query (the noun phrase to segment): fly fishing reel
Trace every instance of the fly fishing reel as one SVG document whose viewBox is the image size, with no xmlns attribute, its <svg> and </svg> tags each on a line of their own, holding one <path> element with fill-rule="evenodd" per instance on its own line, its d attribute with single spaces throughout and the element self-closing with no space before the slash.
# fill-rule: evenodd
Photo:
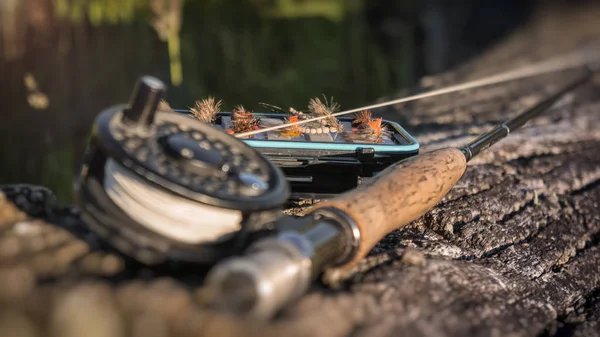
<svg viewBox="0 0 600 337">
<path fill-rule="evenodd" d="M 241 251 L 251 238 L 271 230 L 270 224 L 276 217 L 289 196 L 289 188 L 281 171 L 253 148 L 220 130 L 180 113 L 161 111 L 158 107 L 165 89 L 163 83 L 153 77 L 143 77 L 138 81 L 128 106 L 124 105 L 115 106 L 102 111 L 95 121 L 76 190 L 76 199 L 84 220 L 90 227 L 116 249 L 146 264 L 154 265 L 169 261 L 176 261 L 208 264 Z"/>
</svg>

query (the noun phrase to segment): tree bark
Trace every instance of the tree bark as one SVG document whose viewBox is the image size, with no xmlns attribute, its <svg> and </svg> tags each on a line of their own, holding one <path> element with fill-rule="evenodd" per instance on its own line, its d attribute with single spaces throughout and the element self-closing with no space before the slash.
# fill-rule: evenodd
<svg viewBox="0 0 600 337">
<path fill-rule="evenodd" d="M 0 310 L 0 335 L 12 326 L 13 336 L 198 336 L 203 335 L 240 336 L 600 336 L 600 76 L 566 97 L 551 109 L 470 162 L 464 177 L 434 209 L 407 227 L 389 234 L 334 291 L 318 284 L 306 296 L 283 311 L 274 321 L 263 324 L 208 311 L 198 304 L 203 295 L 200 271 L 178 271 L 173 273 L 145 268 L 114 253 L 81 223 L 74 207 L 55 212 L 51 191 L 19 185 L 5 187 L 0 203 Z M 574 72 L 564 72 L 414 102 L 374 112 L 388 119 L 399 120 L 423 145 L 422 151 L 462 144 L 559 88 Z M 600 6 L 589 4 L 576 9 L 546 8 L 534 20 L 485 53 L 449 72 L 422 79 L 421 86 L 410 91 L 427 90 L 486 76 L 555 56 L 584 44 L 599 45 L 593 38 L 600 33 Z M 286 212 L 301 215 L 308 206 L 297 204 Z"/>
</svg>

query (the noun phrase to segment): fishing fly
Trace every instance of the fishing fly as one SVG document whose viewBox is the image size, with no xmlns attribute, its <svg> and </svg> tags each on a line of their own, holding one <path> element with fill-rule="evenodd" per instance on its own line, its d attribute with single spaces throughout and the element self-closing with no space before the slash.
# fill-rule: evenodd
<svg viewBox="0 0 600 337">
<path fill-rule="evenodd" d="M 214 97 L 209 97 L 198 101 L 196 101 L 194 107 L 189 109 L 192 115 L 197 119 L 203 122 L 208 123 L 213 123 L 218 115 L 221 111 L 222 102 L 221 100 L 217 101 Z M 161 100 L 161 104 L 169 104 L 165 101 Z M 249 129 L 245 131 L 250 131 Z"/>
</svg>

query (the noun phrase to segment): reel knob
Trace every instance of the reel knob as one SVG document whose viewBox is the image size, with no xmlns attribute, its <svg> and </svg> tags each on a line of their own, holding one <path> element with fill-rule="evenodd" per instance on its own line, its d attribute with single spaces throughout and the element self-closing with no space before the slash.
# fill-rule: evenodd
<svg viewBox="0 0 600 337">
<path fill-rule="evenodd" d="M 91 140 L 88 146 L 76 188 L 76 201 L 86 223 L 116 249 L 146 264 L 156 264 L 173 261 L 213 264 L 220 259 L 240 252 L 252 236 L 271 230 L 271 223 L 277 217 L 290 194 L 288 184 L 281 170 L 249 145 L 214 127 L 181 113 L 156 110 L 165 90 L 164 84 L 156 78 L 144 75 L 136 84 L 128 105 L 113 106 L 101 112 L 94 122 Z"/>
<path fill-rule="evenodd" d="M 143 129 L 145 129 L 152 125 L 158 105 L 165 91 L 165 86 L 161 81 L 149 76 L 141 77 L 136 84 L 134 91 L 130 100 L 130 107 L 124 110 L 122 119 L 124 123 L 131 126 L 135 125 Z"/>
</svg>

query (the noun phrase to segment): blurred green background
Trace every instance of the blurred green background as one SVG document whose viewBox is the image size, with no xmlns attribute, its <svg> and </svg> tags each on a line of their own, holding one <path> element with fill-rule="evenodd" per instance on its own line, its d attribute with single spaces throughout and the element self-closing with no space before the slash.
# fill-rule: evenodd
<svg viewBox="0 0 600 337">
<path fill-rule="evenodd" d="M 72 185 L 91 125 L 96 115 L 110 105 L 126 102 L 136 80 L 141 75 L 154 75 L 169 84 L 167 99 L 173 108 L 188 108 L 195 100 L 211 95 L 224 100 L 224 109 L 230 109 L 237 104 L 260 111 L 259 102 L 304 108 L 310 97 L 325 95 L 334 97 L 345 109 L 371 103 L 376 99 L 414 85 L 420 76 L 442 71 L 474 55 L 516 27 L 528 17 L 535 2 L 528 1 L 422 0 L 391 1 L 387 0 L 73 0 L 1 0 L 0 5 L 0 144 L 1 154 L 0 184 L 17 183 L 43 184 L 56 191 L 62 203 L 72 201 Z"/>
</svg>

